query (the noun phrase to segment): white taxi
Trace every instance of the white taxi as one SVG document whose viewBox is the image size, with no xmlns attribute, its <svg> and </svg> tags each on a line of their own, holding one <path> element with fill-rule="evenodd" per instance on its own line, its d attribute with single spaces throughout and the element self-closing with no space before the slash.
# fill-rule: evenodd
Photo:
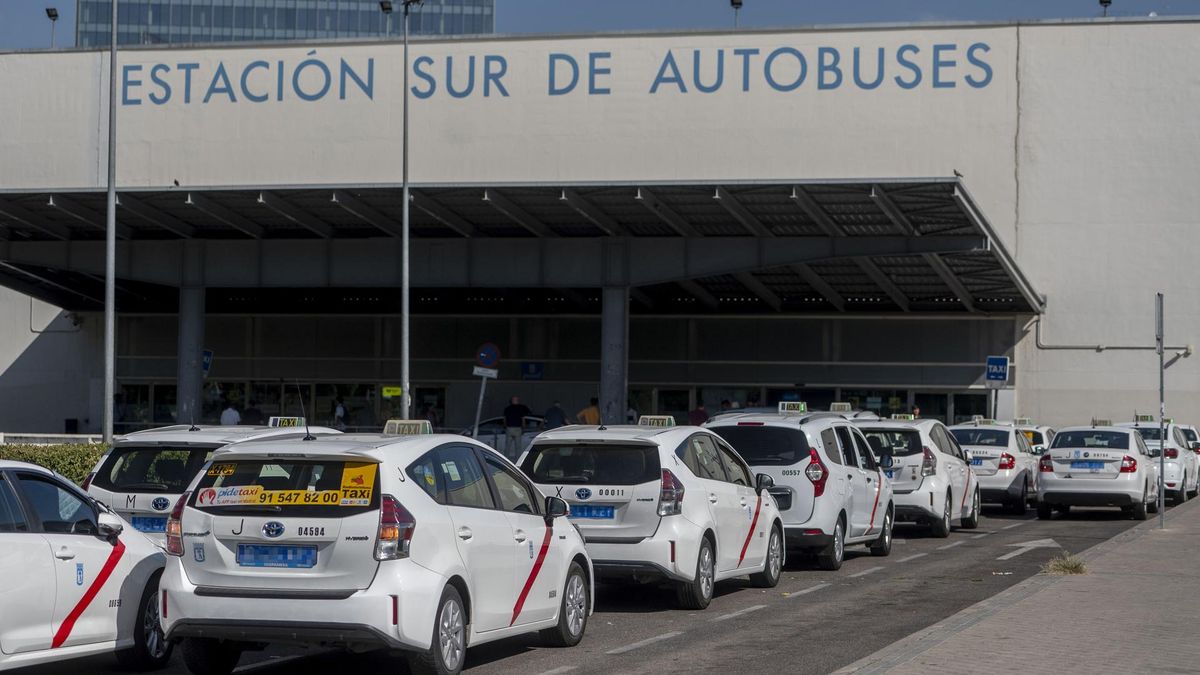
<svg viewBox="0 0 1200 675">
<path fill-rule="evenodd" d="M 1011 424 L 1024 434 L 1029 442 L 1035 454 L 1040 456 L 1049 448 L 1053 440 L 1056 431 L 1051 427 L 1034 423 L 1031 418 L 1015 418 Z"/>
<path fill-rule="evenodd" d="M 981 500 L 985 503 L 999 503 L 1004 505 L 1009 512 L 1024 516 L 1030 499 L 1036 497 L 1036 474 L 1041 453 L 1035 453 L 1026 435 L 1013 426 L 997 424 L 992 420 L 981 419 L 968 424 L 952 426 L 948 430 L 970 458 L 971 467 L 979 483 Z"/>
<path fill-rule="evenodd" d="M 1148 512 L 1156 511 L 1157 479 L 1156 465 L 1142 437 L 1135 429 L 1111 425 L 1107 420 L 1097 420 L 1095 426 L 1065 428 L 1058 431 L 1050 449 L 1039 461 L 1037 514 L 1039 519 L 1050 519 L 1053 510 L 1068 511 L 1073 506 L 1117 506 L 1136 520 L 1146 520 Z"/>
<path fill-rule="evenodd" d="M 709 606 L 716 581 L 749 575 L 755 587 L 776 587 L 784 561 L 782 521 L 768 490 L 773 484 L 768 476 L 756 475 L 736 452 L 713 432 L 693 426 L 676 426 L 670 416 L 643 416 L 637 426 L 568 426 L 541 433 L 526 451 L 519 465 L 544 493 L 561 497 L 570 504 L 571 520 L 582 530 L 598 576 L 630 578 L 652 582 L 665 580 L 675 586 L 680 606 L 698 610 Z"/>
<path fill-rule="evenodd" d="M 809 413 L 803 402 L 782 402 L 774 414 L 749 414 L 726 416 L 706 426 L 733 446 L 751 466 L 751 470 L 771 476 L 774 487 L 769 489 L 780 511 L 787 548 L 806 550 L 816 554 L 818 564 L 825 570 L 838 570 L 844 560 L 845 545 L 866 544 L 873 555 L 884 556 L 890 554 L 895 518 L 891 482 L 885 479 L 881 468 L 862 433 L 839 412 Z"/>
<path fill-rule="evenodd" d="M 510 462 L 484 444 L 456 435 L 431 435 L 427 422 L 390 422 L 387 428 L 397 434 L 353 434 L 246 442 L 218 451 L 174 507 L 167 528 L 168 565 L 162 583 L 162 623 L 168 639 L 181 642 L 185 663 L 193 673 L 230 673 L 244 650 L 266 643 L 317 645 L 358 651 L 382 647 L 408 652 L 411 670 L 420 673 L 458 673 L 463 667 L 467 647 L 520 634 L 539 631 L 549 644 L 569 647 L 581 641 L 592 606 L 592 567 L 580 535 L 565 517 L 568 505 L 556 497 L 544 498 Z"/>
<path fill-rule="evenodd" d="M 918 419 L 910 414 L 896 414 L 889 420 L 858 423 L 876 457 L 882 462 L 891 457 L 892 467 L 884 469 L 892 483 L 897 522 L 914 522 L 928 524 L 932 537 L 947 538 L 955 521 L 964 529 L 975 529 L 979 522 L 981 499 L 978 479 L 970 464 L 970 459 L 942 422 L 934 419 Z"/>
<path fill-rule="evenodd" d="M 1190 451 L 1190 445 L 1181 428 L 1169 418 L 1164 419 L 1166 438 L 1165 444 L 1162 436 L 1164 429 L 1153 415 L 1135 415 L 1135 421 L 1131 423 L 1120 423 L 1116 426 L 1136 429 L 1146 443 L 1152 459 L 1159 458 L 1160 452 L 1164 454 L 1162 461 L 1164 488 L 1168 496 L 1177 504 L 1182 503 L 1197 492 L 1197 482 L 1200 478 L 1199 462 L 1196 453 Z"/>
<path fill-rule="evenodd" d="M 302 437 L 306 432 L 304 417 L 271 417 L 269 426 L 253 426 L 177 425 L 135 432 L 122 436 L 98 462 L 82 484 L 82 488 L 95 499 L 113 510 L 138 530 L 162 547 L 168 512 L 215 450 L 233 443 L 267 437 Z M 341 431 L 323 427 L 313 427 L 306 431 L 315 435 L 336 434 Z"/>
<path fill-rule="evenodd" d="M 119 665 L 132 670 L 151 670 L 166 666 L 172 651 L 159 628 L 157 590 L 165 559 L 160 549 L 117 516 L 87 496 L 68 480 L 44 468 L 20 462 L 0 461 L 0 578 L 7 580 L 0 595 L 0 670 L 115 652 Z"/>
</svg>

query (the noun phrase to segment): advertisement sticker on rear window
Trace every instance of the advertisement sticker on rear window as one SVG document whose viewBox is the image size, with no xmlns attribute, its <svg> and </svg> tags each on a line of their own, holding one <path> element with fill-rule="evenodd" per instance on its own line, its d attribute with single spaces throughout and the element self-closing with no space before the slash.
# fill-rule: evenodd
<svg viewBox="0 0 1200 675">
<path fill-rule="evenodd" d="M 201 489 L 197 496 L 197 504 L 201 506 L 228 506 L 260 503 L 260 496 L 263 491 L 261 486 L 235 486 L 233 487 L 209 488 Z"/>
<path fill-rule="evenodd" d="M 365 506 L 371 503 L 376 465 L 371 463 L 346 463 L 343 470 L 341 485 L 340 506 Z"/>
<path fill-rule="evenodd" d="M 210 476 L 217 476 L 224 477 L 233 475 L 236 469 L 236 465 L 230 464 L 215 464 L 208 470 L 207 475 Z"/>
</svg>

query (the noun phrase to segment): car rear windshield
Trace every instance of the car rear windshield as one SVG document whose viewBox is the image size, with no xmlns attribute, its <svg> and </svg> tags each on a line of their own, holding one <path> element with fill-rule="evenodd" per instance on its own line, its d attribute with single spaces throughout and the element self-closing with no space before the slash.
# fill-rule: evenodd
<svg viewBox="0 0 1200 675">
<path fill-rule="evenodd" d="M 1148 427 L 1136 427 L 1137 430 L 1144 440 L 1149 441 L 1160 441 L 1162 437 L 1160 428 L 1156 426 L 1151 427 L 1147 426 Z"/>
<path fill-rule="evenodd" d="M 288 462 L 252 460 L 215 462 L 208 466 L 190 500 L 190 505 L 203 511 L 229 515 L 255 515 L 284 513 L 297 516 L 324 517 L 343 517 L 379 508 L 378 465 L 374 463 L 335 461 L 296 461 Z"/>
<path fill-rule="evenodd" d="M 1198 439 L 1196 431 L 1192 429 L 1188 428 L 1180 428 L 1181 431 L 1188 442 L 1194 442 Z"/>
<path fill-rule="evenodd" d="M 183 493 L 217 446 L 199 447 L 195 446 L 181 447 L 162 446 L 122 447 L 118 446 L 112 450 L 93 479 L 93 484 L 102 489 L 122 493 Z"/>
<path fill-rule="evenodd" d="M 535 444 L 531 448 L 521 468 L 535 483 L 543 484 L 598 485 L 636 485 L 662 479 L 658 448 L 654 446 L 603 444 Z"/>
<path fill-rule="evenodd" d="M 1044 438 L 1042 433 L 1034 430 L 1025 430 L 1021 432 L 1025 435 L 1030 444 L 1035 446 L 1044 444 Z"/>
<path fill-rule="evenodd" d="M 1130 439 L 1129 434 L 1122 432 L 1090 430 L 1080 430 L 1078 431 L 1066 431 L 1058 433 L 1053 440 L 1052 449 L 1065 448 L 1100 448 L 1129 450 Z"/>
<path fill-rule="evenodd" d="M 1010 432 L 1003 430 L 975 428 L 959 428 L 949 430 L 960 445 L 1005 447 L 1008 445 Z"/>
<path fill-rule="evenodd" d="M 740 425 L 712 427 L 711 430 L 733 446 L 746 462 L 751 465 L 774 465 L 783 466 L 792 465 L 810 457 L 810 443 L 803 430 L 796 428 L 787 428 L 772 426 L 754 426 Z"/>
<path fill-rule="evenodd" d="M 884 455 L 901 456 L 908 456 L 921 454 L 923 449 L 919 431 L 909 429 L 872 428 L 861 428 L 877 458 Z"/>
</svg>

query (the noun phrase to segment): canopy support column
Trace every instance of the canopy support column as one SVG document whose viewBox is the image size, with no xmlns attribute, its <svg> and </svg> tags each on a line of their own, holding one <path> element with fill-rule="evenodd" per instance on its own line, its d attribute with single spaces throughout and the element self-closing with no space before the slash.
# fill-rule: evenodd
<svg viewBox="0 0 1200 675">
<path fill-rule="evenodd" d="M 624 424 L 627 407 L 629 298 L 629 288 L 624 286 L 615 286 L 602 288 L 600 407 L 603 424 Z"/>
<path fill-rule="evenodd" d="M 205 336 L 205 299 L 206 289 L 203 284 L 203 255 L 199 246 L 190 242 L 184 246 L 182 272 L 183 282 L 179 291 L 178 337 L 177 346 L 177 407 L 176 422 L 190 424 L 200 422 L 204 376 L 203 367 L 203 347 Z"/>
</svg>

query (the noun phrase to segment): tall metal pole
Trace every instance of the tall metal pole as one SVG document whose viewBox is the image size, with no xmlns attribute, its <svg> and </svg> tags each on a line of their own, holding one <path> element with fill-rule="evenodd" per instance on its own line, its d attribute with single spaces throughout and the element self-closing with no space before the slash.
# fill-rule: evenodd
<svg viewBox="0 0 1200 675">
<path fill-rule="evenodd" d="M 118 0 L 111 0 L 111 23 L 109 61 L 108 143 L 107 196 L 106 229 L 104 353 L 104 403 L 102 435 L 105 443 L 111 443 L 113 439 L 115 388 L 115 267 L 116 245 L 116 151 L 117 32 Z"/>
<path fill-rule="evenodd" d="M 410 342 L 410 248 L 409 235 L 410 213 L 409 168 L 409 93 L 408 89 L 409 65 L 408 45 L 410 8 L 411 0 L 404 0 L 403 70 L 402 137 L 402 285 L 401 332 L 401 367 L 403 419 L 411 419 Z"/>
<path fill-rule="evenodd" d="M 1159 455 L 1160 463 L 1157 500 L 1159 513 L 1160 528 L 1165 530 L 1165 454 L 1167 446 L 1167 441 L 1165 433 L 1165 391 L 1164 334 L 1164 296 L 1161 292 L 1156 294 L 1156 347 L 1159 358 L 1160 429 L 1160 450 Z"/>
<path fill-rule="evenodd" d="M 51 18 L 51 37 L 50 46 L 52 50 L 55 46 L 55 34 L 56 20 Z"/>
</svg>

